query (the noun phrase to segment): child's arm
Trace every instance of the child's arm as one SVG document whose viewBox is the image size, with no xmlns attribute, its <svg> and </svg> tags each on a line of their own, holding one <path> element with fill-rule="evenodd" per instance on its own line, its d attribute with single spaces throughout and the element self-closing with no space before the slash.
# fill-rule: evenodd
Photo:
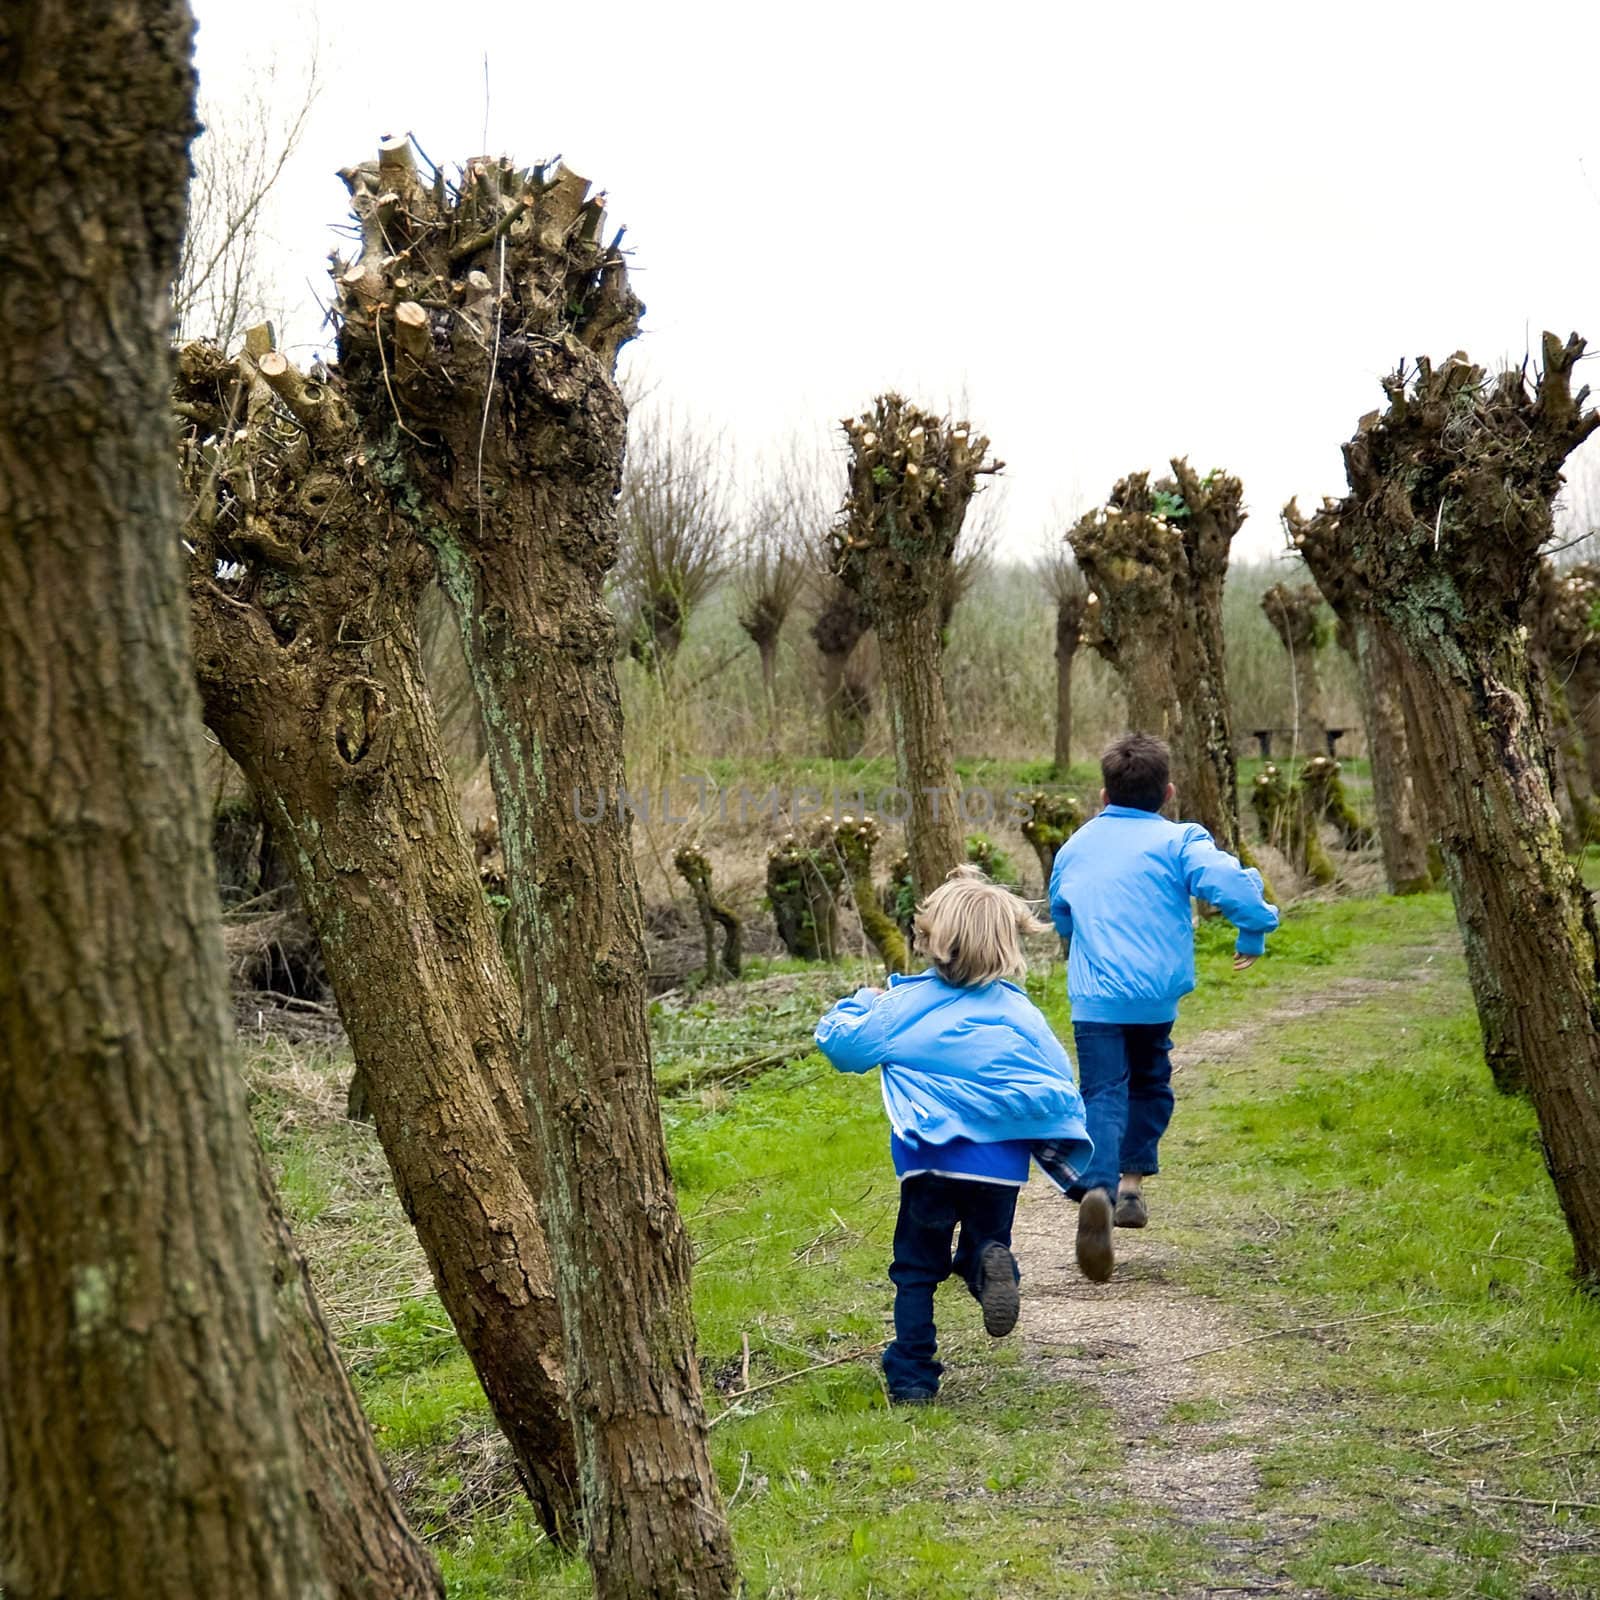
<svg viewBox="0 0 1600 1600">
<path fill-rule="evenodd" d="M 881 1062 L 888 1040 L 888 1021 L 882 1001 L 886 998 L 884 990 L 864 988 L 839 1001 L 817 1024 L 814 1037 L 818 1047 L 839 1071 L 865 1073 Z"/>
<path fill-rule="evenodd" d="M 1235 967 L 1241 970 L 1265 952 L 1265 935 L 1279 926 L 1278 911 L 1265 900 L 1260 873 L 1256 869 L 1243 867 L 1236 857 L 1218 848 L 1203 827 L 1190 826 L 1181 848 L 1182 869 L 1188 893 L 1217 907 L 1238 930 Z"/>
</svg>

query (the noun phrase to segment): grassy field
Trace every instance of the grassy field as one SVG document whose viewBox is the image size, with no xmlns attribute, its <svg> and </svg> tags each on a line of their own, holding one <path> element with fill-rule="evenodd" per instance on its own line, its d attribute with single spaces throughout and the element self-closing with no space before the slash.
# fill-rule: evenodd
<svg viewBox="0 0 1600 1600">
<path fill-rule="evenodd" d="M 1550 1600 L 1600 1592 L 1600 1309 L 1568 1284 L 1568 1249 L 1528 1108 L 1494 1095 L 1483 1069 L 1447 899 L 1309 905 L 1292 913 L 1267 962 L 1239 977 L 1228 972 L 1226 929 L 1202 928 L 1201 985 L 1180 1022 L 1180 1108 L 1152 1194 L 1153 1227 L 1131 1245 L 1116 1300 L 1099 1305 L 1067 1267 L 1070 1208 L 1033 1187 L 1023 1209 L 1025 1301 L 1018 1335 L 991 1343 L 966 1297 L 947 1286 L 938 1307 L 949 1370 L 941 1405 L 913 1414 L 889 1410 L 872 1355 L 886 1334 L 895 1192 L 876 1081 L 840 1077 L 813 1053 L 767 1072 L 735 1064 L 802 1045 L 818 1011 L 868 971 L 761 962 L 746 982 L 658 1003 L 655 1020 L 669 1148 L 697 1255 L 696 1301 L 715 1452 L 751 1595 L 811 1600 L 970 1596 L 1408 1595 Z M 259 1118 L 363 1394 L 415 1521 L 441 1551 L 453 1596 L 582 1595 L 586 1574 L 549 1550 L 524 1512 L 482 1400 L 399 1217 L 369 1132 L 338 1118 L 343 1061 L 275 1048 L 250 1061 Z M 1043 940 L 1030 988 L 1060 1028 L 1068 1024 L 1059 966 Z"/>
</svg>

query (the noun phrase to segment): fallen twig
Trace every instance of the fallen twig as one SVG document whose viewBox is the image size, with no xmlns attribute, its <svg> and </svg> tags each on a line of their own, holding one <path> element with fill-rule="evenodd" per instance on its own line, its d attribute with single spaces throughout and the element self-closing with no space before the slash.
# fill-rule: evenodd
<svg viewBox="0 0 1600 1600">
<path fill-rule="evenodd" d="M 860 1348 L 842 1355 L 739 1390 L 727 1396 L 727 1408 L 708 1422 L 708 1428 L 714 1427 L 733 1413 L 739 1401 L 816 1372 L 880 1353 L 884 1347 L 884 1341 L 874 1345 Z"/>
<path fill-rule="evenodd" d="M 1592 1512 L 1600 1512 L 1600 1502 L 1557 1499 L 1544 1499 L 1533 1497 L 1502 1495 L 1473 1490 L 1473 1498 L 1499 1503 L 1545 1508 L 1552 1510 L 1562 1509 Z"/>
</svg>

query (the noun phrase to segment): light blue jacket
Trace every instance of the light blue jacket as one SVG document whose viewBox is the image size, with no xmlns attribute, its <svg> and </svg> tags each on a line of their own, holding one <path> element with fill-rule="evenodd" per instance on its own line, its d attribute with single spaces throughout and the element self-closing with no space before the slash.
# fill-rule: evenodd
<svg viewBox="0 0 1600 1600">
<path fill-rule="evenodd" d="M 1173 1021 L 1181 998 L 1196 986 L 1191 896 L 1216 906 L 1238 929 L 1237 951 L 1258 956 L 1265 950 L 1265 934 L 1278 926 L 1278 912 L 1264 900 L 1260 873 L 1218 848 L 1205 828 L 1193 823 L 1174 823 L 1149 810 L 1112 805 L 1076 831 L 1056 853 L 1048 900 L 1055 927 L 1070 943 L 1068 986 L 1074 1022 L 1153 1023 Z"/>
<path fill-rule="evenodd" d="M 884 1102 L 892 1126 L 899 1137 L 936 1145 L 959 1137 L 976 1141 L 1026 1140 L 1033 1144 L 1035 1160 L 1059 1183 L 1077 1177 L 1092 1151 L 1085 1127 L 1084 1109 L 1067 1054 L 1044 1017 L 1020 988 L 1004 979 L 970 989 L 951 985 L 931 970 L 911 977 L 893 976 L 881 995 L 865 988 L 839 1002 L 815 1027 L 816 1044 L 838 1070 L 859 1073 L 881 1064 Z"/>
</svg>

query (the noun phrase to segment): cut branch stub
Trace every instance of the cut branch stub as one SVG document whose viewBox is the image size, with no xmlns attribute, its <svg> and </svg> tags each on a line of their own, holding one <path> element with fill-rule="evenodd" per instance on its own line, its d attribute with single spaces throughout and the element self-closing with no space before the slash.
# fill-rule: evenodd
<svg viewBox="0 0 1600 1600">
<path fill-rule="evenodd" d="M 951 569 L 967 508 L 982 476 L 999 472 L 1003 464 L 989 459 L 989 440 L 966 423 L 940 418 L 891 393 L 878 398 L 872 409 L 845 426 L 851 453 L 848 493 L 832 538 L 835 569 L 875 618 L 939 608 L 948 593 Z"/>
<path fill-rule="evenodd" d="M 352 382 L 373 385 L 403 427 L 433 428 L 442 409 L 460 409 L 463 389 L 481 410 L 492 391 L 517 412 L 520 424 L 546 434 L 536 452 L 551 462 L 571 462 L 574 455 L 565 425 L 573 412 L 594 404 L 597 378 L 609 384 L 618 349 L 636 334 L 642 307 L 630 288 L 619 235 L 607 244 L 600 235 L 601 197 L 588 198 L 588 182 L 564 167 L 519 169 L 508 160 L 477 159 L 464 165 L 456 184 L 425 189 L 403 160 L 380 158 L 342 172 L 363 233 L 355 261 L 334 263 L 342 359 Z M 492 460 L 495 429 L 487 429 L 485 472 L 505 470 Z M 576 348 L 597 358 L 593 363 L 572 361 Z"/>
<path fill-rule="evenodd" d="M 1177 600 L 1175 585 L 1183 560 L 1182 535 L 1149 486 L 1148 473 L 1136 473 L 1118 482 L 1105 506 L 1082 516 L 1067 535 L 1090 590 L 1100 632 L 1090 636 L 1097 649 L 1115 666 L 1127 650 L 1172 638 Z"/>
<path fill-rule="evenodd" d="M 1389 407 L 1365 416 L 1343 451 L 1351 493 L 1340 509 L 1345 548 L 1366 587 L 1381 599 L 1425 582 L 1430 597 L 1423 603 L 1439 615 L 1437 634 L 1497 635 L 1507 607 L 1518 611 L 1529 597 L 1540 550 L 1552 531 L 1552 508 L 1566 457 L 1600 425 L 1600 414 L 1582 410 L 1589 389 L 1571 392 L 1572 368 L 1586 346 L 1576 334 L 1564 342 L 1547 332 L 1543 338 L 1544 367 L 1532 387 L 1519 369 L 1493 379 L 1459 352 L 1438 368 L 1422 357 L 1409 374 L 1403 367 L 1384 381 Z"/>
</svg>

